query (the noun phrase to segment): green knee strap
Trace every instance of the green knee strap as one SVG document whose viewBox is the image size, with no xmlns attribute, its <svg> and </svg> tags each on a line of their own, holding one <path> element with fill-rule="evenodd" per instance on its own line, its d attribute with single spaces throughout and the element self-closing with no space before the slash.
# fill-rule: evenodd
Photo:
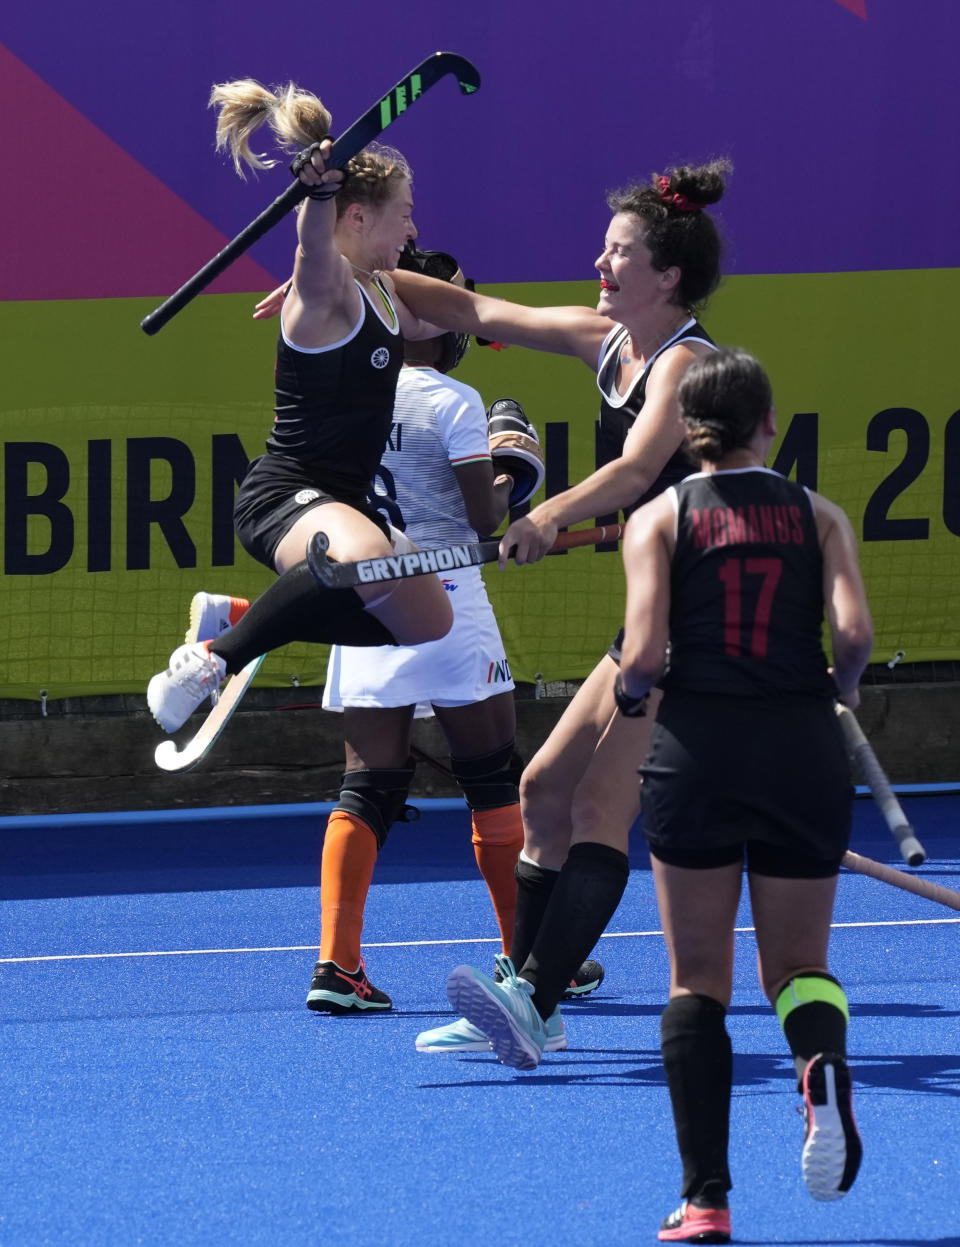
<svg viewBox="0 0 960 1247">
<path fill-rule="evenodd" d="M 845 1019 L 849 1023 L 849 1011 L 847 999 L 840 985 L 834 979 L 820 975 L 801 975 L 790 980 L 777 997 L 775 1008 L 782 1028 L 789 1014 L 803 1005 L 816 1002 L 832 1005 L 843 1013 Z"/>
</svg>

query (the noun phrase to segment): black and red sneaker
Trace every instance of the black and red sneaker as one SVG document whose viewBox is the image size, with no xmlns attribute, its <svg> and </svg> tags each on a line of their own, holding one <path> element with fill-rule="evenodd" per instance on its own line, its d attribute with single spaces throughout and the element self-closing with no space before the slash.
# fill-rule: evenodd
<svg viewBox="0 0 960 1247">
<path fill-rule="evenodd" d="M 595 960 L 587 960 L 581 966 L 565 991 L 562 998 L 565 1001 L 574 1000 L 584 997 L 597 989 L 603 981 L 605 973 L 603 966 Z"/>
<path fill-rule="evenodd" d="M 678 1208 L 664 1219 L 658 1232 L 658 1240 L 702 1244 L 725 1244 L 730 1242 L 731 1234 L 730 1212 L 728 1208 L 701 1208 L 685 1200 Z"/>
<path fill-rule="evenodd" d="M 354 972 L 348 972 L 332 961 L 318 961 L 315 966 L 306 1004 L 312 1011 L 336 1013 L 383 1012 L 392 1009 L 392 1000 L 367 979 L 362 958 L 360 964 Z"/>
<path fill-rule="evenodd" d="M 843 1057 L 830 1053 L 822 1053 L 812 1058 L 806 1068 L 802 1082 L 806 1130 L 802 1158 L 803 1177 L 810 1194 L 819 1201 L 831 1201 L 842 1197 L 852 1186 L 862 1160 L 862 1145 L 852 1111 L 852 1083 L 848 1066 Z"/>
<path fill-rule="evenodd" d="M 565 1001 L 575 1000 L 587 995 L 596 990 L 602 984 L 605 974 L 604 968 L 599 962 L 592 960 L 587 960 L 581 966 L 565 990 L 561 999 Z M 498 966 L 494 973 L 494 981 L 499 983 L 503 980 Z"/>
</svg>

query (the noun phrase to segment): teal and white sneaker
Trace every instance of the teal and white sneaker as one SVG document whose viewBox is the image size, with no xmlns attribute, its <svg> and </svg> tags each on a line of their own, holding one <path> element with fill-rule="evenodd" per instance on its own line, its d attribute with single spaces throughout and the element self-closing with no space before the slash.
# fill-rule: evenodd
<svg viewBox="0 0 960 1247">
<path fill-rule="evenodd" d="M 489 1038 L 491 1047 L 501 1062 L 514 1068 L 533 1070 L 539 1064 L 547 1039 L 546 1027 L 532 1001 L 533 985 L 517 976 L 510 958 L 500 955 L 495 959 L 503 980 L 499 984 L 475 968 L 466 965 L 455 967 L 447 981 L 447 996 L 455 1012 L 463 1014 L 470 1023 Z"/>
<path fill-rule="evenodd" d="M 415 1043 L 417 1051 L 431 1053 L 452 1052 L 456 1053 L 479 1052 L 491 1052 L 491 1044 L 486 1035 L 464 1017 L 455 1022 L 423 1032 L 417 1036 Z M 545 1052 L 552 1052 L 566 1049 L 567 1044 L 563 1020 L 558 1006 L 545 1023 L 546 1033 Z"/>
<path fill-rule="evenodd" d="M 577 971 L 562 995 L 561 999 L 565 1001 L 580 999 L 596 990 L 603 982 L 605 975 L 604 967 L 598 962 L 594 960 L 586 960 Z M 500 968 L 497 966 L 494 973 L 494 981 L 500 983 L 502 979 Z"/>
</svg>

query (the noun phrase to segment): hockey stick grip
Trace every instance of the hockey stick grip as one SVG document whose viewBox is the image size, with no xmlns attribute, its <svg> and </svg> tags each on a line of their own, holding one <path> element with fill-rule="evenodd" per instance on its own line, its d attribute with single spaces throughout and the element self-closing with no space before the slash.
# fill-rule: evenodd
<svg viewBox="0 0 960 1247">
<path fill-rule="evenodd" d="M 329 589 L 351 588 L 361 584 L 395 580 L 480 565 L 499 560 L 500 539 L 458 544 L 399 555 L 340 563 L 329 559 L 326 552 L 330 544 L 325 533 L 317 531 L 308 541 L 305 559 L 311 573 L 320 584 Z M 621 527 L 616 524 L 560 533 L 548 553 L 557 553 L 580 546 L 613 541 L 620 537 Z"/>
<path fill-rule="evenodd" d="M 842 860 L 842 865 L 849 870 L 869 876 L 903 890 L 944 905 L 955 910 L 960 910 L 960 893 L 948 888 L 908 874 L 905 872 L 847 850 Z"/>
<path fill-rule="evenodd" d="M 925 862 L 927 856 L 892 789 L 888 779 L 854 714 L 850 709 L 837 702 L 836 711 L 841 723 L 848 749 L 867 785 L 890 831 L 897 843 L 904 861 L 913 868 Z"/>
<path fill-rule="evenodd" d="M 589 529 L 571 530 L 560 532 L 548 553 L 552 554 L 562 552 L 568 549 L 590 544 L 600 544 L 618 541 L 622 534 L 622 526 L 618 524 L 610 524 Z"/>
</svg>

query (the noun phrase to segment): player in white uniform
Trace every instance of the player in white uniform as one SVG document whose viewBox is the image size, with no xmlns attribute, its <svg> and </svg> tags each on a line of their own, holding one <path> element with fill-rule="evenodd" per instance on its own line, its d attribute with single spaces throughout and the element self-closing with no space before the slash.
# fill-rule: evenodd
<svg viewBox="0 0 960 1247">
<path fill-rule="evenodd" d="M 450 747 L 451 765 L 471 812 L 474 851 L 496 912 L 504 953 L 511 945 L 516 893 L 514 873 L 523 838 L 517 783 L 521 767 L 515 753 L 514 687 L 502 641 L 479 567 L 456 569 L 442 578 L 454 609 L 454 623 L 444 642 L 414 647 L 390 646 L 363 649 L 337 646 L 331 651 L 323 705 L 344 713 L 347 770 L 340 799 L 327 830 L 322 868 L 320 956 L 307 1002 L 311 1009 L 339 1012 L 389 1008 L 390 1001 L 376 989 L 364 997 L 340 968 L 355 965 L 359 956 L 363 904 L 379 845 L 369 803 L 372 787 L 394 793 L 393 816 L 399 814 L 413 770 L 409 733 L 414 716 L 436 715 Z M 540 486 L 543 474 L 534 432 L 514 400 L 498 400 L 487 413 L 477 390 L 446 375 L 462 355 L 467 339 L 449 333 L 427 343 L 409 343 L 399 381 L 391 433 L 375 482 L 376 500 L 391 525 L 423 549 L 473 540 L 498 528 L 510 504 L 520 505 Z M 418 1035 L 417 1049 L 428 1052 L 489 1050 L 488 1039 L 464 1020 Z M 400 263 L 462 284 L 456 261 L 443 253 L 414 252 Z M 586 962 L 570 989 L 580 994 L 598 984 L 602 969 Z M 566 1046 L 559 1010 L 551 1021 L 549 1044 L 554 1050 Z"/>
<path fill-rule="evenodd" d="M 379 506 L 391 525 L 399 529 L 421 549 L 478 540 L 478 518 L 471 524 L 461 478 L 483 503 L 491 464 L 485 409 L 478 391 L 432 367 L 407 363 L 399 376 L 391 434 L 374 483 Z M 479 566 L 456 569 L 441 578 L 455 610 L 454 625 L 444 642 L 413 647 L 385 646 L 365 649 L 336 646 L 331 653 L 323 704 L 326 709 L 395 707 L 426 703 L 443 708 L 458 707 L 508 694 L 514 687 L 504 649 Z M 424 344 L 412 343 L 407 354 L 422 355 Z M 498 486 L 499 501 L 505 505 L 509 494 Z M 496 518 L 495 508 L 486 517 L 488 523 Z"/>
</svg>

